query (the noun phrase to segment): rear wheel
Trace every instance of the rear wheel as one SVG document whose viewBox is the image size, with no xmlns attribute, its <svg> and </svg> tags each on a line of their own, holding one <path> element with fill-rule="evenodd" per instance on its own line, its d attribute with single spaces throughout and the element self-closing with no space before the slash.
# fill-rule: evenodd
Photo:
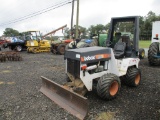
<svg viewBox="0 0 160 120">
<path fill-rule="evenodd" d="M 157 55 L 159 51 L 160 47 L 159 49 L 159 43 L 157 42 L 153 42 L 150 46 L 148 52 L 148 60 L 150 65 L 160 65 L 160 59 L 154 57 L 154 55 Z"/>
<path fill-rule="evenodd" d="M 22 50 L 22 46 L 21 45 L 17 45 L 16 47 L 16 51 L 21 52 Z"/>
<path fill-rule="evenodd" d="M 58 53 L 62 55 L 64 55 L 65 51 L 65 44 L 60 44 L 57 49 Z"/>
<path fill-rule="evenodd" d="M 141 73 L 139 69 L 137 68 L 131 67 L 133 68 L 129 68 L 125 77 L 125 79 L 123 79 L 124 83 L 129 86 L 135 87 L 139 85 L 141 80 Z"/>
<path fill-rule="evenodd" d="M 97 93 L 99 97 L 103 99 L 108 100 L 112 99 L 116 97 L 120 89 L 121 85 L 119 77 L 113 74 L 106 74 L 101 77 L 100 78 L 98 81 L 97 86 Z"/>
</svg>

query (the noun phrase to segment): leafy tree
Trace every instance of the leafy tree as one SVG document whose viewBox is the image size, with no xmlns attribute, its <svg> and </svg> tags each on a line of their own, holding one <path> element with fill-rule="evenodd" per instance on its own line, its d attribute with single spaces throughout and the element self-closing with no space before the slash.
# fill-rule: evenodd
<svg viewBox="0 0 160 120">
<path fill-rule="evenodd" d="M 147 39 L 150 40 L 151 39 L 152 31 L 152 22 L 157 21 L 159 21 L 160 19 L 160 15 L 157 16 L 154 12 L 150 11 L 149 11 L 147 15 L 143 17 L 141 15 L 140 18 L 140 39 L 143 40 L 145 39 L 146 41 Z"/>
<path fill-rule="evenodd" d="M 107 32 L 108 32 L 110 25 L 110 23 L 107 23 L 104 27 L 106 31 Z"/>
<path fill-rule="evenodd" d="M 89 30 L 91 34 L 98 34 L 103 33 L 104 29 L 106 32 L 106 27 L 108 27 L 101 24 L 97 24 L 96 26 L 92 25 L 88 28 L 88 32 Z"/>
<path fill-rule="evenodd" d="M 74 36 L 73 35 L 75 36 L 76 32 L 76 28 L 75 30 L 76 26 L 75 24 L 73 28 L 72 27 L 72 32 L 71 29 L 68 28 L 64 29 L 64 34 L 65 38 L 70 38 L 70 35 Z M 78 32 L 79 36 L 83 39 L 84 38 L 86 38 L 87 29 L 85 28 L 86 27 L 78 26 Z"/>
<path fill-rule="evenodd" d="M 18 31 L 11 28 L 6 28 L 4 32 L 3 31 L 3 35 L 10 37 L 13 36 L 18 36 L 19 34 L 19 32 Z"/>
<path fill-rule="evenodd" d="M 63 32 L 64 38 L 68 39 L 69 37 L 70 39 L 70 29 L 67 27 L 63 29 Z"/>
</svg>

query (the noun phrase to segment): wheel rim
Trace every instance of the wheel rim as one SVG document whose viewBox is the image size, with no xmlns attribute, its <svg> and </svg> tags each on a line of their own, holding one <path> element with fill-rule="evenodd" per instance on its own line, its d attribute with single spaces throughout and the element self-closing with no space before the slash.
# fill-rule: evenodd
<svg viewBox="0 0 160 120">
<path fill-rule="evenodd" d="M 22 50 L 21 46 L 17 46 L 17 51 L 21 51 Z"/>
<path fill-rule="evenodd" d="M 118 91 L 119 86 L 117 81 L 113 81 L 115 82 L 111 82 L 113 83 L 111 84 L 109 89 L 110 93 L 110 95 L 114 96 Z"/>
<path fill-rule="evenodd" d="M 138 85 L 140 81 L 140 74 L 137 74 L 135 80 L 135 84 Z"/>
<path fill-rule="evenodd" d="M 145 54 L 144 50 L 141 55 L 142 55 L 143 59 L 145 55 Z"/>
</svg>

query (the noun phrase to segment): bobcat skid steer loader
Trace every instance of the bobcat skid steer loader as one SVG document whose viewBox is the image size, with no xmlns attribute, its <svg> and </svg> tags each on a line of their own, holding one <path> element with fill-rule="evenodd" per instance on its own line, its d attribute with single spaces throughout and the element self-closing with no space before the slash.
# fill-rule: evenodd
<svg viewBox="0 0 160 120">
<path fill-rule="evenodd" d="M 42 86 L 40 91 L 60 106 L 65 109 L 73 115 L 80 119 L 84 119 L 87 114 L 88 110 L 88 101 L 85 95 L 88 91 L 92 91 L 95 87 L 99 97 L 105 100 L 110 100 L 116 97 L 120 90 L 121 84 L 121 79 L 127 85 L 135 87 L 139 85 L 141 80 L 141 73 L 138 66 L 140 59 L 138 47 L 139 33 L 139 17 L 135 16 L 131 16 L 127 17 L 113 18 L 111 20 L 111 26 L 110 26 L 108 38 L 106 43 L 107 47 L 99 47 L 97 46 L 84 48 L 74 49 L 70 49 L 66 51 L 64 56 L 66 65 L 66 73 L 68 77 L 67 81 L 64 85 L 60 85 L 53 81 L 46 78 L 42 76 Z M 127 25 L 134 28 L 127 28 L 133 33 L 134 37 L 131 41 L 128 36 L 121 36 L 118 28 L 122 28 L 122 31 L 125 24 L 125 30 Z M 116 35 L 118 32 L 119 38 Z"/>
</svg>

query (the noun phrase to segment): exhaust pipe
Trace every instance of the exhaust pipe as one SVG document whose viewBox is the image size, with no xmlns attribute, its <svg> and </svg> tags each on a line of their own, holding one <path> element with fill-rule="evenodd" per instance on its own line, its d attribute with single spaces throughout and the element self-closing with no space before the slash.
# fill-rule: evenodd
<svg viewBox="0 0 160 120">
<path fill-rule="evenodd" d="M 73 115 L 80 119 L 84 119 L 88 112 L 88 102 L 87 98 L 84 97 L 74 92 L 64 88 L 64 87 L 50 80 L 45 77 L 41 76 L 42 80 L 42 88 L 41 86 L 40 91 L 53 101 L 61 107 L 63 108 Z"/>
</svg>

